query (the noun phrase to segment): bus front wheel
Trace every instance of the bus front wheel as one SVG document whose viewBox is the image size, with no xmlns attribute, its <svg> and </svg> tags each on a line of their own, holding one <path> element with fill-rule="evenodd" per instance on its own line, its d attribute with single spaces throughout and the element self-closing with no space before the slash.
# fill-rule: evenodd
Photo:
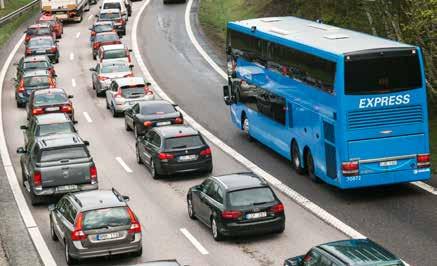
<svg viewBox="0 0 437 266">
<path fill-rule="evenodd" d="M 294 141 L 292 142 L 291 155 L 291 159 L 292 167 L 298 174 L 302 174 L 304 173 L 304 169 L 302 166 L 300 154 L 298 144 Z"/>
<path fill-rule="evenodd" d="M 312 181 L 316 183 L 320 183 L 320 181 L 319 177 L 316 176 L 315 172 L 314 161 L 311 152 L 308 150 L 306 153 L 306 162 L 307 172 L 309 177 Z"/>
</svg>

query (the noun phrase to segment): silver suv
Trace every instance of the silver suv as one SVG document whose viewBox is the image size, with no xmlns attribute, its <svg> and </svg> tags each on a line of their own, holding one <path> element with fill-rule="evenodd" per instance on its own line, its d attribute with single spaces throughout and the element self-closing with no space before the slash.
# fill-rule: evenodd
<svg viewBox="0 0 437 266">
<path fill-rule="evenodd" d="M 52 240 L 61 242 L 65 249 L 65 256 L 67 264 L 70 265 L 82 259 L 128 253 L 138 256 L 142 256 L 142 239 L 141 226 L 139 221 L 134 213 L 127 204 L 129 197 L 121 195 L 117 190 L 113 189 L 111 190 L 103 190 L 83 192 L 68 194 L 61 198 L 56 205 L 53 204 L 49 206 L 50 223 L 50 229 Z"/>
</svg>

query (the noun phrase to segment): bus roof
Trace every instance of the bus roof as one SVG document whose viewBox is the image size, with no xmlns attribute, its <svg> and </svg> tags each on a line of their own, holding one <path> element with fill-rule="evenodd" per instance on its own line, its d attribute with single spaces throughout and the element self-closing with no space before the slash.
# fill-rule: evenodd
<svg viewBox="0 0 437 266">
<path fill-rule="evenodd" d="M 414 48 L 414 46 L 401 43 L 363 33 L 358 32 L 303 19 L 289 16 L 290 17 L 279 17 L 259 18 L 227 23 L 229 28 L 238 30 L 242 28 L 250 30 L 254 25 L 256 28 L 256 32 L 260 32 L 275 36 L 285 40 L 301 43 L 301 44 L 337 55 L 342 55 L 367 50 L 371 50 L 395 48 Z"/>
</svg>

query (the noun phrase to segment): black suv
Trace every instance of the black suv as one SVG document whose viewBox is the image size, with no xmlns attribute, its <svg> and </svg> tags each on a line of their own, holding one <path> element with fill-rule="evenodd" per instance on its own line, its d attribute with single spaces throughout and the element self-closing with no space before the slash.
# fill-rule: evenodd
<svg viewBox="0 0 437 266">
<path fill-rule="evenodd" d="M 187 202 L 188 214 L 191 219 L 197 219 L 206 225 L 211 228 L 213 238 L 218 241 L 228 236 L 255 234 L 272 232 L 277 233 L 282 233 L 285 228 L 285 219 L 284 206 L 264 179 L 261 178 L 252 173 L 238 173 L 220 176 L 209 177 L 202 183 L 189 189 L 187 196 Z"/>
</svg>

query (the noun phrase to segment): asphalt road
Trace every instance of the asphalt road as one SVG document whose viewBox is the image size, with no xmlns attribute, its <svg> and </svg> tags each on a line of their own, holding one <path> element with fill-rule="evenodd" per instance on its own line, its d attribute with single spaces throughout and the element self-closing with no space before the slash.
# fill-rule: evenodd
<svg viewBox="0 0 437 266">
<path fill-rule="evenodd" d="M 433 255 L 437 249 L 437 210 L 435 206 L 436 196 L 410 184 L 347 191 L 343 191 L 321 184 L 315 184 L 309 180 L 292 172 L 289 162 L 259 143 L 249 143 L 240 132 L 231 124 L 229 111 L 222 99 L 222 86 L 225 82 L 200 55 L 190 41 L 185 29 L 184 14 L 187 5 L 182 4 L 163 6 L 162 1 L 153 1 L 143 14 L 138 33 L 139 44 L 142 56 L 150 71 L 163 90 L 197 121 L 222 140 L 256 164 L 355 229 L 380 243 L 413 265 L 437 266 L 437 258 Z M 191 10 L 192 24 L 199 42 L 205 44 L 196 26 L 196 9 Z M 215 58 L 222 58 L 221 55 L 213 54 L 217 51 L 207 46 L 203 47 Z M 431 180 L 430 185 L 436 187 L 437 180 Z M 221 66 L 224 62 L 218 62 Z"/>
<path fill-rule="evenodd" d="M 285 258 L 302 254 L 311 247 L 320 243 L 346 238 L 343 234 L 324 223 L 283 195 L 278 192 L 285 205 L 287 218 L 286 229 L 283 234 L 234 239 L 218 243 L 213 240 L 208 229 L 196 221 L 190 221 L 186 211 L 185 195 L 189 187 L 202 181 L 205 176 L 197 175 L 182 176 L 157 181 L 153 180 L 146 169 L 135 162 L 135 142 L 132 132 L 125 131 L 123 118 L 114 119 L 106 108 L 104 98 L 96 98 L 91 85 L 91 75 L 88 69 L 96 64 L 92 59 L 88 27 L 94 19 L 92 15 L 98 12 L 95 5 L 81 24 L 65 24 L 63 37 L 60 41 L 60 63 L 55 66 L 58 76 L 58 86 L 74 96 L 73 102 L 76 110 L 77 127 L 82 137 L 91 142 L 90 149 L 98 169 L 100 189 L 116 188 L 122 193 L 130 196 L 130 205 L 136 213 L 143 227 L 143 255 L 140 259 L 121 255 L 111 259 L 86 261 L 82 264 L 97 265 L 119 265 L 134 264 L 150 260 L 176 258 L 184 265 L 225 265 L 268 265 L 280 265 Z M 14 87 L 12 79 L 15 75 L 15 68 L 11 65 L 6 77 L 2 101 L 4 126 L 8 147 L 17 176 L 21 180 L 21 173 L 18 156 L 14 152 L 16 148 L 23 145 L 23 137 L 19 126 L 26 123 L 25 110 L 16 108 L 14 97 Z M 185 78 L 182 72 L 176 71 L 165 52 L 169 52 L 169 39 L 179 37 L 176 35 L 161 39 L 162 31 L 155 36 L 146 34 L 151 22 L 140 22 L 141 35 L 141 48 L 150 43 L 154 48 L 158 44 L 154 59 L 159 61 L 159 56 L 163 51 L 162 61 L 167 61 L 171 66 L 166 72 L 166 79 L 175 83 L 179 79 L 184 92 L 196 94 L 197 86 L 187 87 L 186 77 L 191 77 L 190 84 L 196 84 L 196 74 L 189 71 Z M 39 228 L 57 264 L 65 265 L 63 247 L 50 239 L 47 205 L 32 207 L 26 193 L 26 198 Z M 222 174 L 246 170 L 232 158 L 224 154 L 219 148 L 212 146 L 214 163 L 214 174 Z M 219 84 L 219 79 L 202 90 L 203 112 L 212 115 L 217 111 L 223 109 L 216 93 L 210 94 L 209 89 L 216 89 L 213 84 Z M 181 228 L 187 229 L 210 254 L 203 255 L 181 232 Z M 133 20 L 143 2 L 135 2 L 134 7 L 134 14 L 128 22 L 128 34 L 123 41 L 130 47 L 130 32 Z M 170 11 L 177 13 L 183 10 L 183 6 L 173 6 L 163 10 L 161 16 L 166 17 Z M 193 105 L 196 109 L 200 102 L 183 101 L 183 108 Z M 161 8 L 161 1 L 153 1 L 150 9 Z M 13 60 L 17 62 L 24 52 L 22 47 Z M 124 168 L 115 158 L 121 157 L 129 169 Z M 166 18 L 151 24 L 160 23 L 170 26 Z M 226 114 L 222 113 L 219 123 L 226 122 Z M 150 66 L 154 70 L 162 69 L 162 65 Z M 174 58 L 177 66 L 184 59 Z M 141 76 L 139 68 L 135 68 L 135 74 Z M 229 129 L 230 133 L 238 136 L 235 130 Z M 208 71 L 210 79 L 214 77 L 214 73 Z M 215 102 L 211 107 L 205 108 L 211 102 Z M 167 91 L 174 93 L 176 87 Z M 170 51 L 177 51 L 176 45 Z M 145 20 L 150 15 L 146 11 Z M 161 72 L 159 79 L 164 78 Z M 203 83 L 205 75 L 201 75 Z M 162 40 L 162 47 L 158 46 Z M 221 108 L 215 109 L 218 104 Z"/>
</svg>

